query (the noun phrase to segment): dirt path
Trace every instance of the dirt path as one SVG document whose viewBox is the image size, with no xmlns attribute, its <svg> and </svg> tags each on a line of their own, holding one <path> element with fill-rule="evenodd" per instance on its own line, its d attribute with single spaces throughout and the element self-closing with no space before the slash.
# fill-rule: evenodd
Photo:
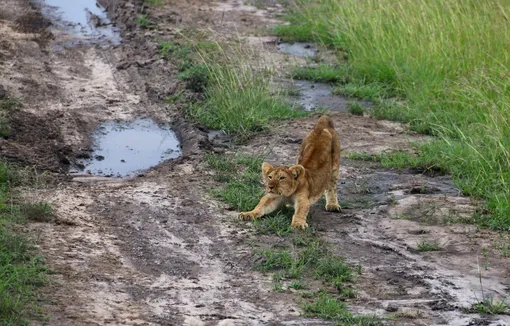
<svg viewBox="0 0 510 326">
<path fill-rule="evenodd" d="M 56 272 L 45 291 L 49 325 L 326 325 L 325 321 L 303 319 L 294 294 L 271 292 L 271 276 L 252 271 L 252 250 L 247 242 L 255 238 L 251 231 L 231 222 L 235 212 L 224 211 L 222 204 L 209 197 L 208 190 L 215 185 L 203 160 L 204 149 L 220 148 L 221 144 L 208 141 L 207 134 L 184 121 L 176 107 L 165 103 L 165 99 L 179 89 L 175 68 L 159 58 L 157 42 L 187 28 L 212 32 L 218 39 L 241 38 L 250 44 L 259 45 L 260 54 L 269 64 L 302 59 L 289 57 L 277 50 L 275 40 L 262 34 L 260 27 L 276 22 L 275 14 L 282 11 L 282 7 L 265 4 L 262 10 L 233 1 L 213 3 L 206 1 L 167 1 L 172 4 L 149 9 L 149 14 L 158 24 L 155 30 L 142 30 L 134 23 L 140 9 L 137 1 L 104 1 L 111 18 L 119 28 L 123 39 L 119 46 L 105 40 L 72 34 L 42 17 L 39 4 L 21 0 L 7 0 L 0 3 L 0 82 L 13 96 L 22 99 L 23 107 L 13 118 L 12 137 L 0 143 L 1 154 L 56 172 L 64 172 L 91 144 L 90 135 L 101 122 L 112 120 L 126 121 L 143 116 L 170 123 L 182 140 L 183 155 L 180 159 L 165 162 L 137 177 L 118 179 L 73 175 L 54 188 L 27 193 L 27 197 L 50 201 L 57 213 L 57 223 L 34 223 L 30 225 L 48 262 Z M 449 178 L 382 169 L 377 164 L 344 159 L 341 172 L 340 199 L 349 204 L 341 214 L 331 214 L 315 206 L 312 222 L 323 239 L 333 244 L 350 263 L 363 265 L 364 273 L 356 286 L 361 294 L 349 304 L 353 311 L 386 315 L 401 313 L 401 318 L 388 322 L 397 325 L 508 325 L 509 316 L 488 317 L 464 313 L 463 309 L 481 297 L 478 272 L 481 267 L 484 292 L 499 298 L 510 297 L 510 259 L 503 257 L 497 249 L 498 235 L 470 225 L 443 223 L 450 218 L 470 215 L 474 208 L 469 199 L 460 196 Z M 390 149 L 408 148 L 409 140 L 419 140 L 416 136 L 407 134 L 400 125 L 338 112 L 332 115 L 341 133 L 344 152 L 378 153 Z M 273 162 L 292 162 L 298 150 L 298 142 L 315 121 L 313 117 L 277 124 L 272 133 L 261 135 L 237 150 L 249 153 L 271 149 Z M 440 252 L 420 253 L 412 249 L 423 240 L 437 240 L 445 245 Z M 276 239 L 265 237 L 256 240 L 270 243 Z"/>
</svg>

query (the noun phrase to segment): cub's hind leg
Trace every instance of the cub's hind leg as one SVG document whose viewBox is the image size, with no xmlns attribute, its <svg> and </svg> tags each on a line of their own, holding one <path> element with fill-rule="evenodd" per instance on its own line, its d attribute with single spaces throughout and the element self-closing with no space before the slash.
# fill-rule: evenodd
<svg viewBox="0 0 510 326">
<path fill-rule="evenodd" d="M 325 193 L 326 201 L 326 211 L 340 211 L 341 209 L 338 201 L 337 188 L 338 181 L 339 177 L 340 161 L 340 146 L 338 134 L 335 133 L 333 138 L 332 149 L 332 157 L 331 155 L 332 162 L 332 169 L 328 187 Z"/>
</svg>

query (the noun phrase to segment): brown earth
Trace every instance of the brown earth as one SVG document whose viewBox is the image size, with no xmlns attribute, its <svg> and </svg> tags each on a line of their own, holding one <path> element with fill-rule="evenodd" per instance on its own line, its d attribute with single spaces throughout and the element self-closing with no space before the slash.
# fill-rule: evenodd
<svg viewBox="0 0 510 326">
<path fill-rule="evenodd" d="M 249 225 L 245 227 L 233 222 L 236 212 L 228 211 L 207 193 L 215 184 L 203 159 L 205 149 L 223 151 L 225 144 L 209 141 L 203 129 L 184 121 L 178 103 L 166 104 L 165 99 L 183 88 L 176 77 L 177 69 L 158 56 L 158 41 L 171 39 L 181 32 L 190 31 L 224 41 L 241 39 L 247 46 L 254 45 L 266 64 L 276 64 L 275 70 L 283 70 L 285 63 L 303 61 L 276 51 L 276 39 L 264 35 L 264 27 L 275 23 L 283 8 L 272 1 L 256 2 L 260 9 L 231 0 L 221 2 L 174 0 L 164 0 L 166 5 L 148 9 L 149 16 L 158 23 L 156 29 L 142 29 L 135 23 L 142 1 L 103 0 L 114 23 L 120 28 L 123 40 L 117 47 L 89 42 L 58 28 L 40 14 L 39 6 L 24 0 L 5 0 L 0 3 L 0 83 L 11 96 L 21 99 L 23 106 L 12 114 L 11 136 L 0 141 L 0 155 L 63 175 L 81 152 L 91 148 L 91 132 L 102 122 L 110 120 L 126 121 L 141 116 L 172 124 L 182 141 L 183 155 L 180 159 L 163 163 L 140 176 L 120 180 L 76 175 L 50 189 L 27 191 L 26 198 L 50 201 L 57 214 L 56 223 L 33 223 L 29 225 L 47 262 L 56 273 L 50 276 L 52 283 L 43 290 L 48 320 L 34 324 L 67 325 L 328 325 L 326 321 L 301 318 L 296 294 L 271 292 L 271 276 L 252 271 L 253 252 L 249 244 L 256 240 L 262 247 L 278 241 L 275 237 L 254 235 Z M 387 322 L 396 325 L 508 325 L 509 316 L 483 316 L 465 313 L 463 309 L 482 297 L 478 274 L 481 269 L 484 293 L 503 299 L 510 296 L 510 258 L 504 257 L 497 248 L 504 239 L 498 234 L 467 224 L 450 223 L 451 217 L 467 217 L 475 210 L 471 199 L 461 196 L 448 176 L 431 176 L 413 171 L 398 171 L 380 168 L 377 164 L 343 159 L 339 191 L 344 210 L 339 214 L 325 212 L 320 206 L 314 207 L 310 222 L 323 240 L 332 244 L 349 263 L 362 265 L 363 273 L 356 286 L 360 295 L 348 304 L 353 311 L 389 316 L 399 311 L 401 317 Z M 378 153 L 398 149 L 409 150 L 409 141 L 424 141 L 398 124 L 337 112 L 331 114 L 341 135 L 344 152 Z M 252 153 L 271 151 L 270 161 L 274 163 L 294 162 L 300 140 L 316 121 L 315 117 L 275 123 L 272 129 L 229 151 Z M 420 253 L 414 250 L 417 242 L 436 240 L 444 245 L 440 252 Z"/>
</svg>

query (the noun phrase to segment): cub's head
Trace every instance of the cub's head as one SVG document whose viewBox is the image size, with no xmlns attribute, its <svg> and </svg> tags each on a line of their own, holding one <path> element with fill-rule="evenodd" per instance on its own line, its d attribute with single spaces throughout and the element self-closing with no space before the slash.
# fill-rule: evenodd
<svg viewBox="0 0 510 326">
<path fill-rule="evenodd" d="M 300 180 L 304 177 L 305 171 L 304 167 L 301 165 L 295 165 L 290 167 L 282 166 L 278 166 L 276 167 L 264 162 L 262 165 L 262 174 L 266 187 L 266 193 L 271 193 L 287 197 L 290 197 L 296 190 Z"/>
</svg>

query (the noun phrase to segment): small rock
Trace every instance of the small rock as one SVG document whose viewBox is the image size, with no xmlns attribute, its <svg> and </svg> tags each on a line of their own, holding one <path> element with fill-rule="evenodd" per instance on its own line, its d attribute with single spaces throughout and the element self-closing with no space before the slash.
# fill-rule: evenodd
<svg viewBox="0 0 510 326">
<path fill-rule="evenodd" d="M 398 307 L 397 306 L 393 304 L 390 304 L 384 309 L 388 312 L 394 312 L 398 311 Z"/>
<path fill-rule="evenodd" d="M 95 158 L 97 161 L 101 161 L 105 159 L 105 157 L 101 155 L 96 155 Z"/>
</svg>

